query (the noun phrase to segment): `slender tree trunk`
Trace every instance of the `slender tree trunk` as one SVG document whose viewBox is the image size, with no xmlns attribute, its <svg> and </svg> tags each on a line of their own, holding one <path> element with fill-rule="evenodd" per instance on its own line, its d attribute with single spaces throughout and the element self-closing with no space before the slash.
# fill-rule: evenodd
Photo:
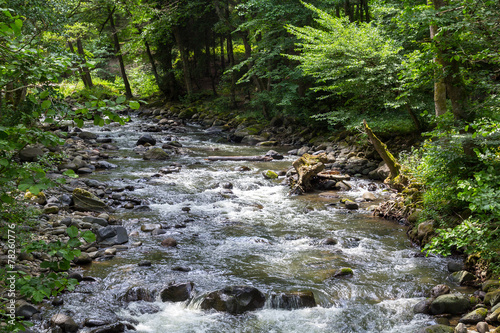
<svg viewBox="0 0 500 333">
<path fill-rule="evenodd" d="M 86 88 L 90 88 L 89 83 L 87 80 L 87 78 L 80 65 L 76 63 L 73 63 L 73 66 L 80 72 L 80 76 L 84 85 Z M 73 43 L 69 40 L 68 39 L 67 43 L 70 50 L 73 54 L 78 55 L 78 54 L 75 50 Z"/>
<path fill-rule="evenodd" d="M 367 124 L 366 120 L 363 120 L 364 128 L 367 135 L 370 141 L 380 156 L 383 160 L 388 166 L 391 174 L 390 177 L 392 179 L 396 178 L 400 173 L 401 166 L 387 148 L 387 146 L 381 141 L 378 138 L 372 131 Z"/>
<path fill-rule="evenodd" d="M 77 45 L 78 53 L 81 57 L 82 59 L 82 79 L 84 83 L 84 84 L 87 88 L 91 88 L 93 87 L 93 83 L 91 78 L 90 71 L 86 63 L 85 55 L 82 43 L 81 38 L 77 38 Z"/>
<path fill-rule="evenodd" d="M 225 64 L 224 47 L 224 38 L 222 34 L 220 37 L 220 60 L 222 72 L 224 72 L 225 68 Z"/>
<path fill-rule="evenodd" d="M 158 45 L 158 49 L 156 54 L 159 60 L 161 71 L 159 72 L 160 80 L 160 88 L 168 100 L 173 100 L 178 98 L 180 87 L 176 79 L 173 71 L 172 62 L 172 48 L 173 46 L 169 43 L 163 41 Z"/>
<path fill-rule="evenodd" d="M 437 46 L 438 51 L 433 60 L 435 64 L 439 67 L 434 74 L 434 96 L 435 112 L 436 116 L 440 116 L 447 112 L 446 99 L 446 88 L 444 68 L 445 66 L 442 56 L 441 51 Z M 438 32 L 438 28 L 436 24 L 430 24 L 430 38 L 436 42 L 436 36 Z M 444 0 L 429 0 L 429 4 L 432 4 L 436 10 L 440 9 L 444 4 Z"/>
<path fill-rule="evenodd" d="M 109 20 L 113 38 L 115 50 L 116 55 L 119 61 L 121 75 L 125 85 L 126 97 L 129 99 L 133 97 L 129 81 L 128 80 L 125 68 L 123 57 L 121 53 L 121 49 L 118 36 L 117 30 L 114 21 L 114 9 L 110 11 Z"/>
<path fill-rule="evenodd" d="M 179 30 L 178 27 L 174 27 L 173 32 L 176 42 L 178 46 L 181 57 L 182 64 L 184 73 L 184 79 L 186 87 L 187 94 L 190 95 L 193 93 L 193 87 L 192 83 L 189 62 L 189 55 Z"/>
<path fill-rule="evenodd" d="M 467 119 L 466 108 L 466 104 L 467 98 L 463 88 L 463 83 L 462 78 L 460 74 L 460 69 L 458 61 L 452 60 L 450 64 L 449 63 L 450 72 L 445 79 L 446 83 L 446 87 L 448 96 L 451 102 L 452 112 L 456 119 Z"/>
<path fill-rule="evenodd" d="M 156 84 L 157 82 L 158 87 L 160 87 L 160 80 L 154 58 L 151 51 L 150 46 L 146 38 L 143 38 L 144 43 L 146 50 L 147 55 L 150 63 L 152 67 L 152 71 L 155 78 Z M 142 32 L 142 30 L 138 25 L 137 27 L 138 31 L 141 35 Z"/>
<path fill-rule="evenodd" d="M 228 35 L 227 40 L 227 50 L 229 62 L 230 67 L 233 69 L 235 65 L 235 61 L 233 49 L 232 39 L 231 35 Z M 231 85 L 230 89 L 231 97 L 231 102 L 234 107 L 236 107 L 236 94 L 235 90 L 236 80 L 236 73 L 232 70 L 231 75 Z"/>
<path fill-rule="evenodd" d="M 406 103 L 405 106 L 407 110 L 407 111 L 412 119 L 412 120 L 416 127 L 417 131 L 420 131 L 422 128 L 421 123 L 418 118 L 413 111 L 413 110 L 409 104 L 410 103 Z"/>
</svg>

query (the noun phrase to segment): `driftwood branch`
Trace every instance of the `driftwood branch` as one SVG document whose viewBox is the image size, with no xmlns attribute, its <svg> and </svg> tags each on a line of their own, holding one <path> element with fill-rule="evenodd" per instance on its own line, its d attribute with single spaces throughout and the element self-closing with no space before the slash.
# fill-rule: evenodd
<svg viewBox="0 0 500 333">
<path fill-rule="evenodd" d="M 267 156 L 209 156 L 205 158 L 205 159 L 209 161 L 265 161 L 265 162 L 274 160 L 272 159 L 274 158 Z"/>
</svg>

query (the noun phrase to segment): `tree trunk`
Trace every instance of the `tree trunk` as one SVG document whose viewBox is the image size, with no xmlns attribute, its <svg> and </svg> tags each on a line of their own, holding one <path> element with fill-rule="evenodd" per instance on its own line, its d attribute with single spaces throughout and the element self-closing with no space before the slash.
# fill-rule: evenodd
<svg viewBox="0 0 500 333">
<path fill-rule="evenodd" d="M 93 83 L 91 78 L 90 71 L 86 63 L 85 55 L 82 43 L 81 38 L 77 38 L 77 44 L 78 54 L 81 56 L 82 60 L 82 79 L 86 88 L 93 88 Z"/>
<path fill-rule="evenodd" d="M 76 63 L 73 63 L 73 67 L 77 69 L 80 73 L 80 76 L 84 85 L 86 88 L 90 88 L 89 83 L 87 80 L 87 78 L 80 65 Z M 69 40 L 68 39 L 67 43 L 70 50 L 73 54 L 78 55 L 78 53 L 76 52 L 72 42 Z"/>
<path fill-rule="evenodd" d="M 220 39 L 220 51 L 221 49 L 220 58 L 222 72 L 224 72 L 225 68 L 225 64 L 224 47 L 224 38 L 221 34 Z"/>
<path fill-rule="evenodd" d="M 370 141 L 374 147 L 377 152 L 384 161 L 388 166 L 391 174 L 390 177 L 392 179 L 396 178 L 400 173 L 401 166 L 394 157 L 389 151 L 384 143 L 380 141 L 377 137 L 368 126 L 366 120 L 363 120 L 364 128 L 367 135 Z"/>
<path fill-rule="evenodd" d="M 160 81 L 159 87 L 168 100 L 173 100 L 178 98 L 180 87 L 177 81 L 173 72 L 172 63 L 172 45 L 163 40 L 158 46 L 156 54 L 160 65 L 159 77 Z"/>
<path fill-rule="evenodd" d="M 230 88 L 231 98 L 231 103 L 235 108 L 236 106 L 236 94 L 235 90 L 236 80 L 236 74 L 233 69 L 235 65 L 235 61 L 233 49 L 232 39 L 231 35 L 228 35 L 227 40 L 227 50 L 229 62 L 231 69 L 232 69 L 231 74 L 231 84 Z"/>
<path fill-rule="evenodd" d="M 191 95 L 193 92 L 193 87 L 192 83 L 189 62 L 189 54 L 186 49 L 185 44 L 178 27 L 173 27 L 173 33 L 180 52 L 183 69 L 184 75 L 184 79 L 186 87 L 187 95 Z"/>
<path fill-rule="evenodd" d="M 144 43 L 146 50 L 147 55 L 149 60 L 152 67 L 152 71 L 155 78 L 156 84 L 157 82 L 158 87 L 160 87 L 160 80 L 154 58 L 151 51 L 150 46 L 146 38 L 143 38 Z M 139 33 L 141 34 L 142 33 L 142 29 L 138 26 L 137 28 Z"/>
<path fill-rule="evenodd" d="M 464 92 L 462 79 L 460 73 L 459 63 L 455 60 L 452 60 L 449 66 L 450 72 L 445 79 L 447 92 L 449 98 L 450 98 L 452 109 L 455 119 L 467 119 L 466 108 L 466 93 Z"/>
<path fill-rule="evenodd" d="M 418 118 L 413 111 L 409 103 L 406 103 L 405 106 L 407 110 L 407 111 L 412 119 L 412 120 L 415 125 L 417 130 L 420 131 L 422 128 L 421 123 Z"/>
<path fill-rule="evenodd" d="M 446 95 L 445 70 L 445 66 L 439 46 L 437 46 L 438 51 L 435 56 L 433 60 L 440 68 L 436 69 L 435 73 L 434 84 L 434 95 L 435 113 L 437 117 L 447 112 L 446 99 Z M 438 28 L 436 24 L 430 24 L 430 36 L 432 40 L 436 43 L 438 43 L 435 38 L 438 32 Z M 434 7 L 437 10 L 445 5 L 444 0 L 428 0 Z"/>
<path fill-rule="evenodd" d="M 129 99 L 133 97 L 129 81 L 128 80 L 126 73 L 123 57 L 121 53 L 121 49 L 119 41 L 118 35 L 114 21 L 114 9 L 110 11 L 110 13 L 109 20 L 113 38 L 115 50 L 116 55 L 119 61 L 121 75 L 124 82 L 126 94 L 126 97 Z"/>
</svg>

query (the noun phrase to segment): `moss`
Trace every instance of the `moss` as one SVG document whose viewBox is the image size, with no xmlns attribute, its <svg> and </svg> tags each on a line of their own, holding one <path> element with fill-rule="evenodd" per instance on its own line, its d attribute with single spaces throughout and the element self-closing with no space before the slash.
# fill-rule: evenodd
<svg viewBox="0 0 500 333">
<path fill-rule="evenodd" d="M 276 179 L 278 178 L 278 174 L 275 172 L 271 170 L 268 170 L 263 172 L 263 176 L 267 179 Z"/>
<path fill-rule="evenodd" d="M 80 188 L 76 188 L 73 190 L 73 194 L 74 194 L 90 198 L 91 198 L 95 197 L 90 192 Z"/>
</svg>

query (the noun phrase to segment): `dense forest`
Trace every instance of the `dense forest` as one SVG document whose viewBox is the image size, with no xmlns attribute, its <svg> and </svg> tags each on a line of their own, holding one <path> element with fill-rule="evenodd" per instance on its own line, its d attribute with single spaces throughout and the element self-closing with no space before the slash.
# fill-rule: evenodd
<svg viewBox="0 0 500 333">
<path fill-rule="evenodd" d="M 34 213 L 19 200 L 27 190 L 34 196 L 58 183 L 46 176 L 47 169 L 61 158 L 56 153 L 37 162 L 25 162 L 17 156 L 21 150 L 40 143 L 49 148 L 65 143 L 52 129 L 73 120 L 80 127 L 86 120 L 98 125 L 127 122 L 125 111 L 156 103 L 174 105 L 206 105 L 215 116 L 237 111 L 240 116 L 269 124 L 282 119 L 294 119 L 311 133 L 334 135 L 356 134 L 364 140 L 363 119 L 382 140 L 397 137 L 420 137 L 420 144 L 395 156 L 402 169 L 388 181 L 403 193 L 405 204 L 419 211 L 414 224 L 432 221 L 435 236 L 421 244 L 425 251 L 443 255 L 464 254 L 474 261 L 476 272 L 483 279 L 500 274 L 500 2 L 492 0 L 281 0 L 0 0 L 0 225 L 2 238 L 7 239 L 9 225 L 20 225 Z M 78 231 L 74 231 L 73 243 L 47 247 L 47 251 L 62 251 L 65 259 L 45 281 L 24 279 L 22 291 L 28 298 L 43 282 L 58 293 L 73 284 L 61 274 L 78 251 Z M 93 235 L 81 233 L 82 237 L 92 239 Z M 70 169 L 65 175 L 76 177 Z"/>
</svg>

